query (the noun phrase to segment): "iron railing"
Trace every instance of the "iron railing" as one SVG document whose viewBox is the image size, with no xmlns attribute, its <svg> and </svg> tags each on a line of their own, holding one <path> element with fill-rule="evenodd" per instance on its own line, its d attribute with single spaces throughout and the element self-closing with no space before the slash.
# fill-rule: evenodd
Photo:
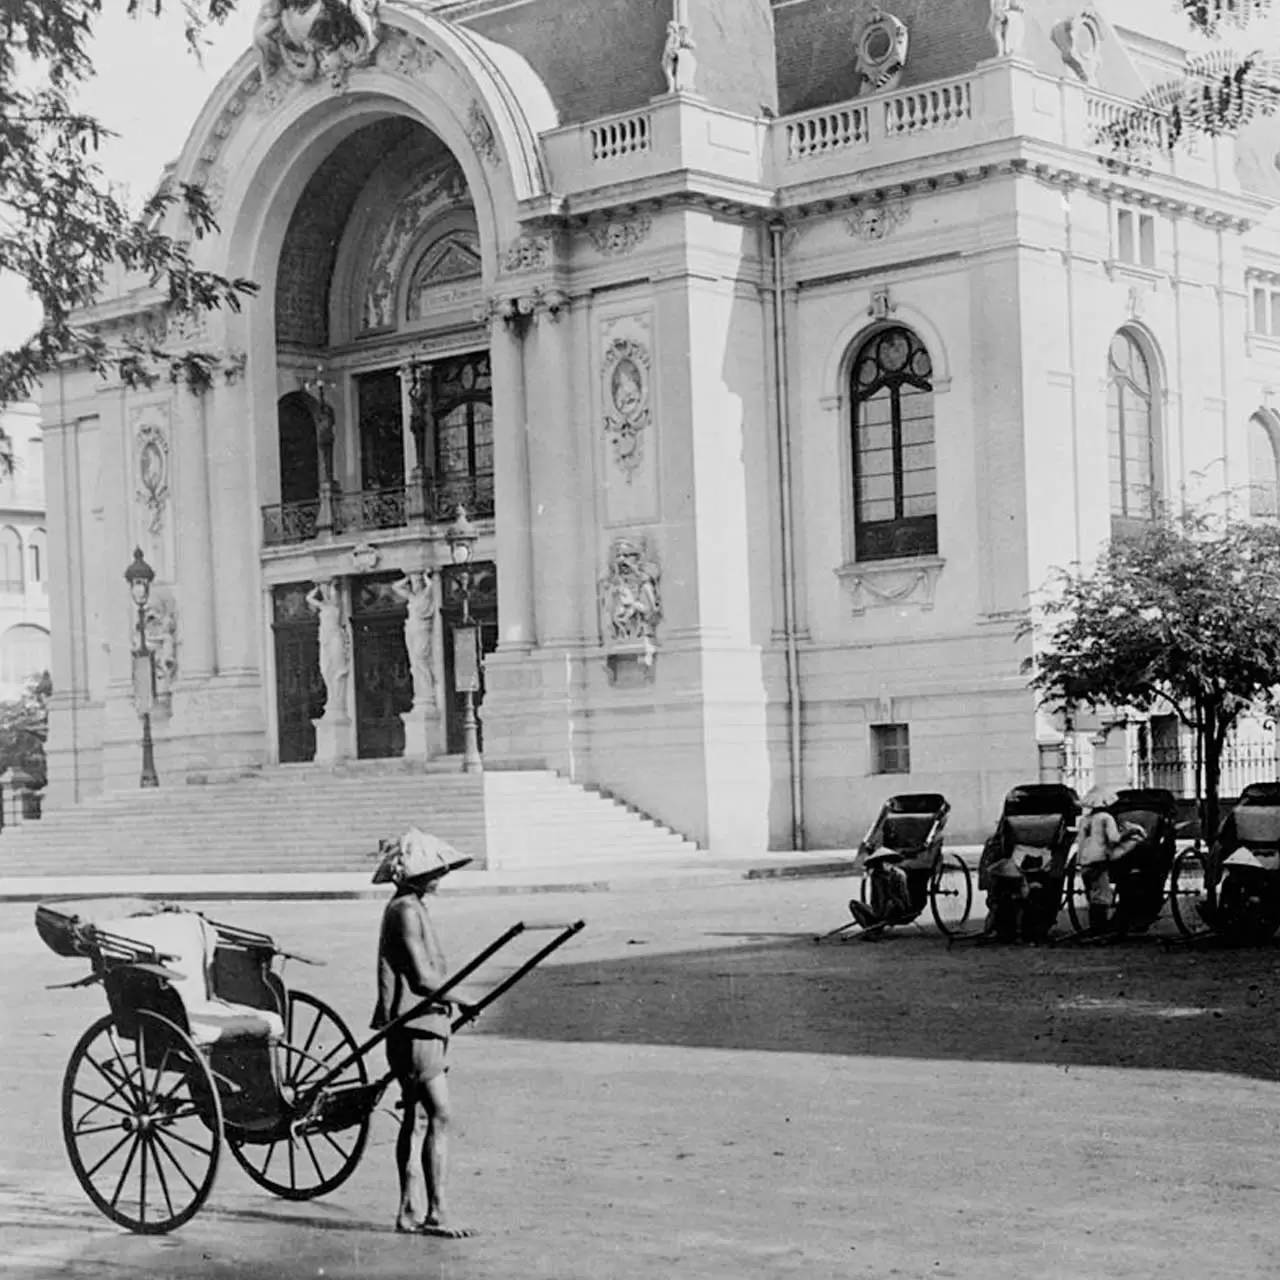
<svg viewBox="0 0 1280 1280">
<path fill-rule="evenodd" d="M 413 485 L 362 491 L 348 494 L 335 493 L 332 500 L 332 528 L 320 530 L 320 500 L 270 505 L 262 508 L 264 546 L 271 547 L 293 545 L 314 540 L 324 531 L 337 536 L 407 527 L 420 511 L 422 520 L 433 524 L 453 521 L 460 505 L 474 518 L 489 518 L 495 513 L 493 476 L 468 476 L 437 480 L 417 488 Z"/>
<path fill-rule="evenodd" d="M 1194 796 L 1196 788 L 1196 761 L 1192 751 L 1183 746 L 1149 748 L 1145 751 L 1134 751 L 1130 761 L 1130 783 L 1135 786 L 1164 788 L 1181 797 Z M 1238 796 L 1245 787 L 1254 782 L 1277 780 L 1277 754 L 1275 741 L 1248 740 L 1229 742 L 1224 750 L 1220 768 L 1219 794 L 1223 796 Z"/>
</svg>

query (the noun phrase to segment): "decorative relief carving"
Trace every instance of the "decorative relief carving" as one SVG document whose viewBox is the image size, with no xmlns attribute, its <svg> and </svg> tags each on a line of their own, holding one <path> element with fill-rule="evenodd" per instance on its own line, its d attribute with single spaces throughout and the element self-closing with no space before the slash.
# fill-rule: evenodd
<svg viewBox="0 0 1280 1280">
<path fill-rule="evenodd" d="M 493 128 L 481 105 L 473 100 L 469 108 L 466 125 L 466 135 L 473 148 L 483 159 L 496 166 L 501 165 L 501 157 Z"/>
<path fill-rule="evenodd" d="M 896 311 L 896 303 L 893 301 L 890 288 L 886 285 L 873 290 L 870 304 L 867 309 L 867 314 L 876 319 L 886 319 Z"/>
<path fill-rule="evenodd" d="M 135 494 L 146 513 L 148 531 L 153 534 L 159 534 L 164 524 L 165 510 L 170 495 L 169 480 L 169 444 L 165 430 L 156 422 L 141 422 L 136 428 L 135 447 L 138 487 Z"/>
<path fill-rule="evenodd" d="M 912 607 L 924 610 L 932 610 L 937 580 L 946 561 L 935 557 L 922 557 L 917 559 L 859 563 L 842 566 L 834 571 L 837 577 L 852 599 L 854 616 L 860 616 L 870 607 Z"/>
<path fill-rule="evenodd" d="M 521 236 L 509 247 L 504 256 L 503 265 L 506 272 L 517 273 L 545 269 L 551 262 L 553 246 L 550 236 Z"/>
<path fill-rule="evenodd" d="M 662 55 L 662 65 L 668 93 L 694 93 L 697 66 L 696 49 L 690 26 L 686 22 L 672 21 L 667 23 L 667 34 Z"/>
<path fill-rule="evenodd" d="M 378 0 L 317 0 L 307 8 L 298 7 L 289 0 L 262 0 L 254 26 L 253 43 L 259 58 L 260 76 L 270 95 L 279 100 L 282 95 L 281 77 L 289 84 L 314 82 L 323 73 L 335 89 L 343 89 L 351 67 L 367 65 L 375 58 L 379 42 Z"/>
<path fill-rule="evenodd" d="M 990 0 L 990 13 L 988 29 L 996 44 L 999 57 L 1015 57 L 1020 53 L 1025 33 L 1024 0 Z"/>
<path fill-rule="evenodd" d="M 397 32 L 391 39 L 384 39 L 379 46 L 376 58 L 378 65 L 408 78 L 415 78 L 434 66 L 441 55 L 423 40 Z"/>
<path fill-rule="evenodd" d="M 650 664 L 656 649 L 656 631 L 662 617 L 660 586 L 661 570 L 655 553 L 644 536 L 626 535 L 615 539 L 611 546 L 606 576 L 600 582 L 601 607 L 606 649 L 616 652 L 620 650 L 638 652 L 646 664 Z"/>
<path fill-rule="evenodd" d="M 855 58 L 855 96 L 867 92 L 878 92 L 896 88 L 907 62 L 909 43 L 909 32 L 904 23 L 896 17 L 885 13 L 879 4 L 875 4 L 857 39 Z"/>
<path fill-rule="evenodd" d="M 1102 31 L 1097 16 L 1088 10 L 1061 22 L 1052 29 L 1051 36 L 1065 63 L 1082 81 L 1092 84 L 1101 55 Z"/>
<path fill-rule="evenodd" d="M 846 220 L 847 229 L 852 236 L 867 241 L 879 241 L 889 236 L 900 226 L 910 219 L 910 207 L 904 200 L 888 202 L 878 202 L 857 207 Z"/>
<path fill-rule="evenodd" d="M 387 219 L 377 233 L 377 246 L 370 261 L 361 318 L 362 329 L 366 331 L 392 326 L 395 318 L 396 293 L 405 259 L 414 246 L 418 230 L 433 219 L 454 208 L 470 208 L 470 197 L 464 174 L 451 157 L 446 163 L 432 167 L 415 179 L 409 195 L 396 203 L 394 214 Z"/>
<path fill-rule="evenodd" d="M 608 342 L 602 366 L 602 402 L 604 406 L 604 433 L 611 449 L 614 463 L 630 484 L 644 457 L 644 436 L 651 422 L 650 354 L 647 346 L 633 337 L 617 337 Z"/>
<path fill-rule="evenodd" d="M 598 252 L 606 256 L 624 256 L 630 253 L 649 236 L 652 226 L 652 220 L 647 214 L 635 219 L 624 221 L 613 221 L 588 229 L 588 237 Z"/>
<path fill-rule="evenodd" d="M 162 590 L 149 601 L 144 615 L 147 646 L 154 655 L 156 697 L 168 700 L 178 674 L 178 627 L 176 607 L 168 592 Z"/>
</svg>

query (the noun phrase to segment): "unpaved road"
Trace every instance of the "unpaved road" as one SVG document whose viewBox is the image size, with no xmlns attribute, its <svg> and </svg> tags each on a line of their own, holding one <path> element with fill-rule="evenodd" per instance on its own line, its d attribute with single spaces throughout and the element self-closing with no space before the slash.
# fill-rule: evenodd
<svg viewBox="0 0 1280 1280">
<path fill-rule="evenodd" d="M 514 920 L 588 919 L 588 932 L 514 991 L 454 1047 L 454 1212 L 481 1230 L 474 1241 L 447 1243 L 394 1236 L 393 1118 L 380 1111 L 362 1168 L 328 1200 L 289 1205 L 263 1194 L 227 1159 L 206 1210 L 175 1235 L 149 1240 L 120 1233 L 82 1195 L 63 1153 L 57 1110 L 61 1074 L 76 1038 L 103 1007 L 99 992 L 43 990 L 80 972 L 38 942 L 28 907 L 0 907 L 0 1033 L 6 1050 L 0 1088 L 0 1275 L 92 1277 L 413 1277 L 425 1280 L 624 1280 L 630 1278 L 916 1277 L 1213 1280 L 1280 1275 L 1280 951 L 1198 954 L 1145 942 L 1106 948 L 949 950 L 933 931 L 912 931 L 876 944 L 814 947 L 811 933 L 840 921 L 849 881 L 816 881 L 675 892 L 447 898 L 436 906 L 451 956 L 459 961 Z M 334 1005 L 360 1034 L 369 1013 L 376 902 L 216 904 L 210 915 L 267 931 L 330 962 L 287 974 Z"/>
</svg>

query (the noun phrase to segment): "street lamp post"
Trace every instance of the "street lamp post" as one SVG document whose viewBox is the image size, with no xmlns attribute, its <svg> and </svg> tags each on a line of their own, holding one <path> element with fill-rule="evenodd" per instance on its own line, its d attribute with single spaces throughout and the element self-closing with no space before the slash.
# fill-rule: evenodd
<svg viewBox="0 0 1280 1280">
<path fill-rule="evenodd" d="M 138 647 L 133 651 L 134 662 L 133 675 L 135 696 L 142 722 L 142 764 L 140 788 L 152 788 L 160 786 L 155 767 L 151 720 L 151 711 L 155 694 L 155 675 L 154 654 L 147 644 L 145 612 L 155 572 L 145 560 L 141 548 L 135 548 L 133 559 L 124 574 L 133 601 L 137 608 Z"/>
<path fill-rule="evenodd" d="M 471 573 L 469 565 L 478 534 L 467 517 L 465 506 L 458 506 L 456 519 L 446 532 L 453 564 L 459 568 L 457 578 L 462 602 L 462 623 L 453 627 L 455 689 L 464 695 L 463 737 L 464 741 L 463 772 L 482 772 L 483 763 L 478 744 L 478 723 L 474 695 L 479 691 L 480 663 L 479 629 L 472 621 L 470 610 Z"/>
</svg>

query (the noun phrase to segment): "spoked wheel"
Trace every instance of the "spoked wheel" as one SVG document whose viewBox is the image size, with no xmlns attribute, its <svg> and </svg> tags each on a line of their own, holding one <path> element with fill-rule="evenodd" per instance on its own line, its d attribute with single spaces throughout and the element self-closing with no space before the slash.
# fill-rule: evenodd
<svg viewBox="0 0 1280 1280">
<path fill-rule="evenodd" d="M 164 1234 L 186 1223 L 205 1203 L 216 1178 L 222 1139 L 222 1115 L 214 1079 L 201 1052 L 179 1027 L 157 1014 L 139 1011 L 136 1039 L 122 1037 L 111 1014 L 99 1019 L 84 1033 L 71 1055 L 63 1082 L 62 1113 L 64 1138 L 72 1166 L 84 1191 L 105 1216 L 127 1229 L 142 1234 Z"/>
<path fill-rule="evenodd" d="M 1175 923 L 1182 936 L 1190 938 L 1207 934 L 1210 930 L 1197 908 L 1205 898 L 1205 876 L 1202 856 L 1195 850 L 1189 849 L 1177 854 L 1170 875 L 1170 908 Z"/>
<path fill-rule="evenodd" d="M 973 903 L 973 882 L 971 873 L 962 858 L 956 853 L 945 853 L 940 857 L 930 878 L 928 893 L 931 912 L 940 931 L 950 937 L 961 933 L 971 914 Z"/>
<path fill-rule="evenodd" d="M 270 1193 L 289 1200 L 305 1200 L 326 1195 L 346 1181 L 360 1162 L 369 1136 L 371 1118 L 367 1113 L 358 1124 L 335 1132 L 296 1133 L 267 1143 L 248 1143 L 232 1134 L 227 1135 L 231 1152 L 251 1179 Z M 280 1090 L 290 1106 L 359 1046 L 345 1024 L 327 1004 L 303 991 L 289 991 L 285 1038 L 275 1049 Z M 356 1058 L 327 1087 L 368 1084 L 368 1074 L 363 1058 Z"/>
<path fill-rule="evenodd" d="M 1084 936 L 1088 931 L 1088 895 L 1080 873 L 1076 856 L 1072 856 L 1068 862 L 1065 886 L 1066 909 L 1073 932 L 1078 936 Z"/>
</svg>

